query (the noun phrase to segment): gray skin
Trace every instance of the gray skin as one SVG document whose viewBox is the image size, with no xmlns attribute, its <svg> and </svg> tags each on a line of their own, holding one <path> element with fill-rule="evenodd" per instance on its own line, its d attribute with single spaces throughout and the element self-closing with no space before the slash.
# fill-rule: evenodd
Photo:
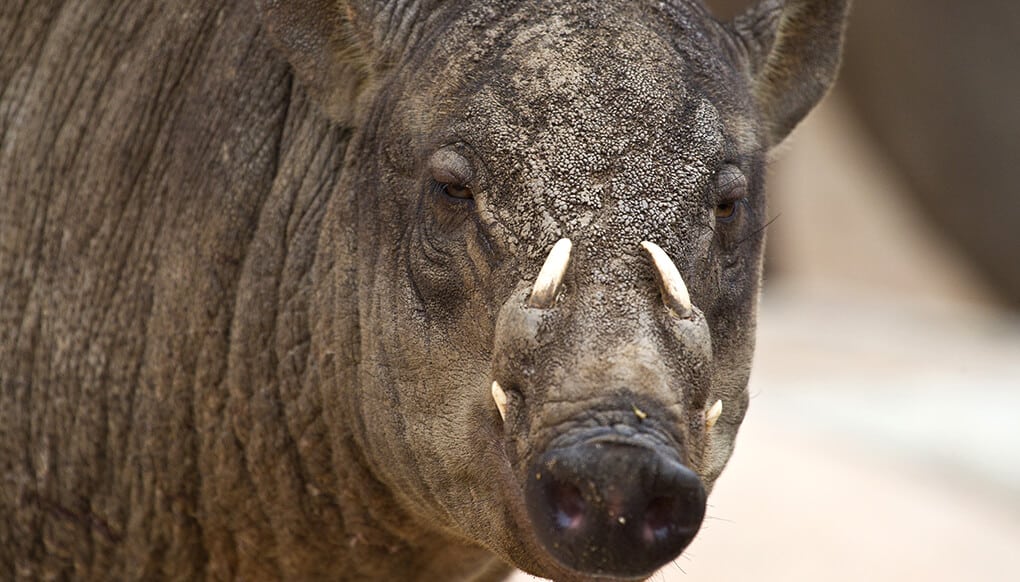
<svg viewBox="0 0 1020 582">
<path fill-rule="evenodd" d="M 553 443 L 581 428 L 626 424 L 660 436 L 710 489 L 728 459 L 745 407 L 766 217 L 762 183 L 765 156 L 822 96 L 836 73 L 847 1 L 763 2 L 732 23 L 718 23 L 693 1 L 602 0 L 583 2 L 267 2 L 151 1 L 24 1 L 0 5 L 0 544 L 0 579 L 496 580 L 514 567 L 557 580 L 591 579 L 555 561 L 536 539 L 521 495 L 528 465 Z M 655 241 L 672 257 L 689 287 L 696 314 L 681 320 L 665 308 L 640 242 Z M 563 236 L 575 241 L 573 257 L 555 306 L 541 311 L 524 305 L 551 244 Z M 509 401 L 505 424 L 488 394 L 493 378 L 506 385 Z M 704 410 L 721 399 L 723 418 L 706 431 Z M 728 197 L 738 199 L 731 222 L 723 222 Z"/>
</svg>

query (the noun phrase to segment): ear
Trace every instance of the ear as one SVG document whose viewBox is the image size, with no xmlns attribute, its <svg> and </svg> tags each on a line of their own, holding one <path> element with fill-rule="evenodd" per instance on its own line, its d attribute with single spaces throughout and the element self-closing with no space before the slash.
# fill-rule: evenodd
<svg viewBox="0 0 1020 582">
<path fill-rule="evenodd" d="M 359 97 L 371 86 L 375 72 L 375 64 L 383 60 L 373 43 L 383 36 L 371 28 L 371 24 L 379 21 L 381 0 L 256 0 L 258 11 L 270 37 L 292 65 L 297 77 L 307 88 L 329 117 L 347 126 L 353 121 Z"/>
<path fill-rule="evenodd" d="M 821 99 L 835 80 L 838 71 L 846 21 L 850 0 L 760 0 L 744 14 L 734 19 L 732 25 L 747 54 L 754 98 L 769 130 L 770 146 L 778 145 Z"/>
</svg>

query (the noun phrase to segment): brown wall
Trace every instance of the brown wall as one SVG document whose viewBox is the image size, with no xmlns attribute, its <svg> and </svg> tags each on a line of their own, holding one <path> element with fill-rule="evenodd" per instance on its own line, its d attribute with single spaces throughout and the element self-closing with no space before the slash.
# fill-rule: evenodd
<svg viewBox="0 0 1020 582">
<path fill-rule="evenodd" d="M 1020 137 L 1020 4 L 1011 0 L 862 0 L 855 6 L 844 70 L 845 87 L 865 126 L 910 182 L 915 204 L 974 262 L 1007 302 L 1020 307 Z"/>
</svg>

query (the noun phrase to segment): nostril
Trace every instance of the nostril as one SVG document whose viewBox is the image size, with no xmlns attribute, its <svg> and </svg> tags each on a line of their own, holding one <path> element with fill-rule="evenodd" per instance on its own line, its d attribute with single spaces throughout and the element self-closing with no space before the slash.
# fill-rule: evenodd
<svg viewBox="0 0 1020 582">
<path fill-rule="evenodd" d="M 584 574 L 633 578 L 648 575 L 677 556 L 690 542 L 698 531 L 704 515 L 705 494 L 698 475 L 667 454 L 654 449 L 591 440 L 571 447 L 548 451 L 531 469 L 525 492 L 525 500 L 538 540 L 547 551 L 564 565 Z"/>
<path fill-rule="evenodd" d="M 665 497 L 657 497 L 651 501 L 646 510 L 645 517 L 645 521 L 643 533 L 644 541 L 649 544 L 661 542 L 667 539 L 670 533 L 670 526 L 673 521 L 673 514 L 675 505 L 673 499 Z"/>
<path fill-rule="evenodd" d="M 583 526 L 585 505 L 581 492 L 576 486 L 566 483 L 556 483 L 551 489 L 550 493 L 552 504 L 555 510 L 555 518 L 556 526 L 562 530 L 575 530 Z"/>
</svg>

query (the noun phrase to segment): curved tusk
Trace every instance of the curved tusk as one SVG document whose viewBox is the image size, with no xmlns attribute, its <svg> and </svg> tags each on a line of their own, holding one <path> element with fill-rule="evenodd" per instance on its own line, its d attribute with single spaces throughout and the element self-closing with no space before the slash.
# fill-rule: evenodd
<svg viewBox="0 0 1020 582">
<path fill-rule="evenodd" d="M 557 292 L 562 281 L 569 263 L 572 244 L 569 239 L 563 238 L 554 245 L 538 275 L 528 302 L 529 307 L 544 309 L 552 307 L 555 301 Z"/>
<path fill-rule="evenodd" d="M 507 398 L 506 394 L 497 381 L 492 382 L 491 392 L 492 396 L 501 417 L 505 423 L 506 418 L 506 414 Z"/>
<path fill-rule="evenodd" d="M 649 255 L 655 267 L 661 295 L 664 303 L 680 318 L 687 319 L 693 315 L 693 309 L 688 290 L 676 266 L 663 249 L 654 243 L 645 241 L 640 244 Z"/>
<path fill-rule="evenodd" d="M 716 423 L 721 416 L 723 408 L 723 404 L 722 400 L 719 400 L 706 412 L 705 419 L 706 430 L 710 430 Z"/>
</svg>

